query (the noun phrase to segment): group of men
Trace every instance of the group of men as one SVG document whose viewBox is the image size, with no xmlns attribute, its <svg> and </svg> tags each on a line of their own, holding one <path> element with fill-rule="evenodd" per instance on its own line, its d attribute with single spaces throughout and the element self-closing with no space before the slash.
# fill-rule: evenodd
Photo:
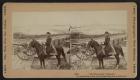
<svg viewBox="0 0 140 80">
<path fill-rule="evenodd" d="M 52 43 L 52 40 L 51 33 L 49 32 L 46 33 L 47 37 L 46 42 L 45 44 L 46 46 L 46 50 L 47 56 L 48 54 L 49 56 L 53 49 L 56 51 Z M 105 49 L 104 47 L 106 54 L 106 55 L 110 55 L 108 54 L 107 53 L 113 52 L 111 51 L 113 50 L 110 43 L 110 33 L 109 32 L 105 32 L 104 37 L 105 35 L 105 42 L 104 40 Z M 91 39 L 91 43 L 93 40 L 94 39 Z"/>
</svg>

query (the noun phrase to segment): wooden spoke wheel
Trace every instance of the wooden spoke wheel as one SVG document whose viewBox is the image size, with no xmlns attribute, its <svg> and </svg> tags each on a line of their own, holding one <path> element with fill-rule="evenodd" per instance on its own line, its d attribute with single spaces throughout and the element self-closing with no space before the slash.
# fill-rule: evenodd
<svg viewBox="0 0 140 80">
<path fill-rule="evenodd" d="M 33 59 L 33 55 L 35 55 L 35 53 L 34 49 L 26 50 L 28 49 L 22 46 L 18 46 L 18 51 L 13 51 L 17 53 L 16 54 L 18 57 L 19 58 L 22 60 L 32 60 Z"/>
</svg>

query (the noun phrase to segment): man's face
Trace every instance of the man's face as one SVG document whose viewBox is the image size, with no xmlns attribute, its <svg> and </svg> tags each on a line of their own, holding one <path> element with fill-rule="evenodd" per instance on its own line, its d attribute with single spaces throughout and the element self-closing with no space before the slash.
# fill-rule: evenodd
<svg viewBox="0 0 140 80">
<path fill-rule="evenodd" d="M 91 41 L 93 41 L 93 38 L 91 38 Z"/>
<path fill-rule="evenodd" d="M 47 34 L 47 37 L 50 37 L 50 34 Z"/>
<path fill-rule="evenodd" d="M 109 36 L 109 34 L 105 33 L 105 37 Z"/>
</svg>

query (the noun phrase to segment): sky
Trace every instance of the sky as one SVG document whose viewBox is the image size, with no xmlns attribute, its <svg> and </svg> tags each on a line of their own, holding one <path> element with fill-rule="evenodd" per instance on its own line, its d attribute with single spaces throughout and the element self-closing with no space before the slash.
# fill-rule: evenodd
<svg viewBox="0 0 140 80">
<path fill-rule="evenodd" d="M 93 11 L 58 11 L 34 12 L 13 12 L 12 15 L 12 31 L 15 32 L 21 32 L 25 34 L 36 34 L 34 35 L 44 34 L 49 31 L 49 32 L 57 34 L 57 33 L 61 33 L 68 32 L 69 27 L 70 25 L 73 27 L 81 27 L 73 30 L 74 31 L 79 31 L 86 34 L 101 34 L 105 32 L 106 31 L 108 31 L 112 33 L 119 32 L 127 29 L 127 11 L 123 10 L 114 10 L 109 11 L 105 10 L 95 10 Z"/>
</svg>

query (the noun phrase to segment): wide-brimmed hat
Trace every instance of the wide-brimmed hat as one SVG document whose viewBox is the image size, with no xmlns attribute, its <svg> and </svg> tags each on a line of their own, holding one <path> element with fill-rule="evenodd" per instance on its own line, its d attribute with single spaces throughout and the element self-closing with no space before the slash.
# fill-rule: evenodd
<svg viewBox="0 0 140 80">
<path fill-rule="evenodd" d="M 107 32 L 106 30 L 105 34 L 109 34 L 108 30 Z"/>
<path fill-rule="evenodd" d="M 50 32 L 46 32 L 46 34 L 52 34 Z"/>
</svg>

